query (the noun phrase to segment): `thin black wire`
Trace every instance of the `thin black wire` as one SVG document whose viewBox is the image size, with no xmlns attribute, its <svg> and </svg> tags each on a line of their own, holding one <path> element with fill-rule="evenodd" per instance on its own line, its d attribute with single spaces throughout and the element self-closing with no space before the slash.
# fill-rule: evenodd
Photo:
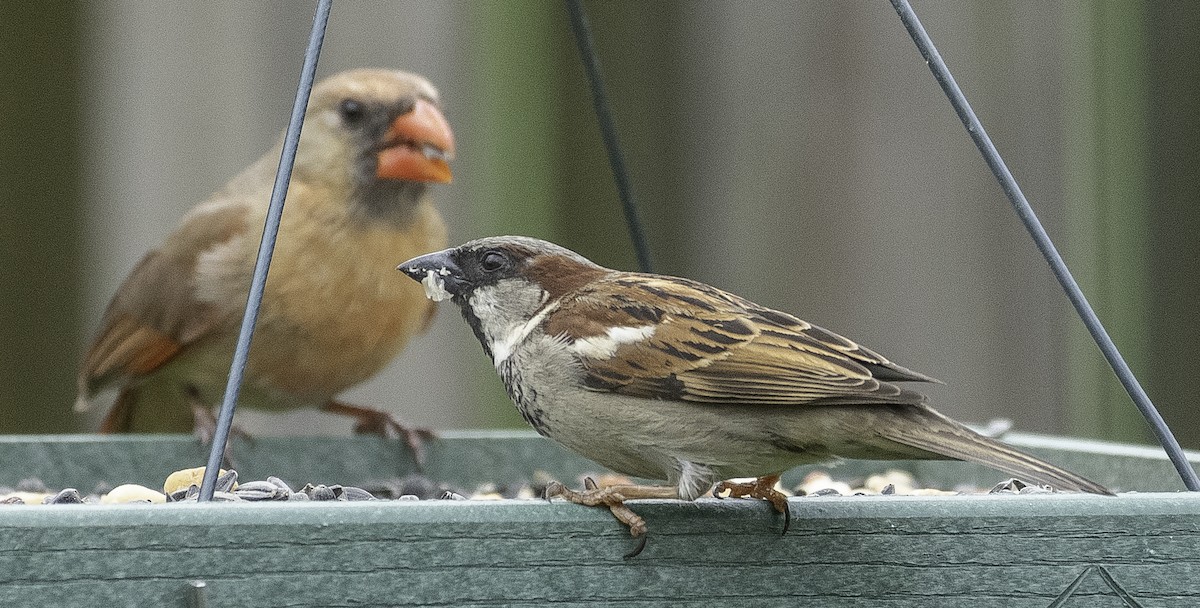
<svg viewBox="0 0 1200 608">
<path fill-rule="evenodd" d="M 629 233 L 635 249 L 640 269 L 644 272 L 653 272 L 653 265 L 632 189 L 631 181 L 625 163 L 600 70 L 599 62 L 587 18 L 580 0 L 566 0 L 572 28 L 589 81 L 595 110 L 622 205 Z"/>
<path fill-rule="evenodd" d="M 1024 224 L 1095 341 L 1122 384 L 1152 429 L 1189 490 L 1200 491 L 1200 480 L 1171 431 L 1139 383 L 1090 305 L 969 104 L 907 0 L 890 0 L 939 84 Z"/>
<path fill-rule="evenodd" d="M 298 147 L 304 116 L 315 78 L 316 68 L 329 18 L 332 0 L 319 0 L 316 11 L 295 99 L 274 184 L 245 311 L 220 412 L 215 430 L 198 501 L 207 501 L 212 499 L 222 458 L 228 438 L 267 277 L 290 179 Z"/>
</svg>

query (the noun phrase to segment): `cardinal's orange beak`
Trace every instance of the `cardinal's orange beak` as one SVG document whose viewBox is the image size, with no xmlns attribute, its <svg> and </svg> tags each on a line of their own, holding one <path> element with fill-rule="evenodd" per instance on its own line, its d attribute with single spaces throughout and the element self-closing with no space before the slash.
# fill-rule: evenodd
<svg viewBox="0 0 1200 608">
<path fill-rule="evenodd" d="M 386 147 L 378 153 L 377 178 L 385 179 L 448 183 L 453 178 L 447 161 L 453 158 L 454 150 L 453 134 L 445 118 L 435 105 L 425 100 L 418 100 L 411 111 L 394 119 L 385 136 Z"/>
</svg>

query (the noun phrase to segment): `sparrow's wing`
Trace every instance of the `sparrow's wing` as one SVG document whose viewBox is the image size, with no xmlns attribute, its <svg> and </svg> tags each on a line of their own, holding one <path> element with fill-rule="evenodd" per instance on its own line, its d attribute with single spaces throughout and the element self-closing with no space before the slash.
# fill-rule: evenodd
<svg viewBox="0 0 1200 608">
<path fill-rule="evenodd" d="M 666 277 L 625 274 L 602 279 L 576 292 L 546 316 L 547 333 L 561 336 L 581 358 L 589 388 L 651 398 L 678 399 L 697 402 L 750 404 L 921 403 L 924 397 L 888 381 L 936 381 L 928 377 L 906 369 L 849 340 L 781 312 L 762 307 L 737 296 L 698 282 Z"/>
<path fill-rule="evenodd" d="M 222 206 L 211 205 L 197 211 L 169 238 L 170 247 L 151 251 L 141 260 L 115 294 L 101 321 L 101 328 L 84 358 L 77 380 L 79 394 L 76 409 L 86 409 L 91 394 L 116 380 L 148 374 L 174 358 L 185 346 L 203 337 L 224 320 L 225 313 L 214 305 L 196 300 L 194 279 L 197 261 L 204 252 L 229 241 L 244 230 L 246 211 L 244 206 L 231 204 Z"/>
</svg>

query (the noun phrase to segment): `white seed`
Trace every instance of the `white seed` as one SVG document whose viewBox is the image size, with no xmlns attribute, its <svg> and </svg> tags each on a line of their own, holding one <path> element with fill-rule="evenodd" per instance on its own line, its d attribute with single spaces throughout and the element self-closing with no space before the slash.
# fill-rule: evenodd
<svg viewBox="0 0 1200 608">
<path fill-rule="evenodd" d="M 152 503 L 166 503 L 166 495 L 162 493 L 147 487 L 135 484 L 123 484 L 114 488 L 109 492 L 101 497 L 100 504 L 114 504 L 144 501 L 148 501 Z"/>
</svg>

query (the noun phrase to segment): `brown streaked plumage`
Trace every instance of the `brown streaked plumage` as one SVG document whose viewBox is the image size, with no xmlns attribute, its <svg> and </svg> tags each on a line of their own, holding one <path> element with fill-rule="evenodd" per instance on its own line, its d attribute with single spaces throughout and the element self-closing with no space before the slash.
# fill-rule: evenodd
<svg viewBox="0 0 1200 608">
<path fill-rule="evenodd" d="M 428 324 L 435 310 L 416 285 L 397 279 L 391 270 L 394 260 L 445 246 L 446 228 L 426 193 L 427 183 L 451 180 L 446 159 L 453 154 L 453 136 L 438 107 L 437 91 L 419 75 L 394 70 L 364 69 L 340 73 L 319 83 L 312 94 L 240 400 L 247 406 L 277 410 L 296 407 L 315 407 L 359 417 L 358 429 L 405 434 L 412 442 L 418 438 L 384 414 L 335 402 L 336 394 L 374 375 Z M 159 248 L 148 253 L 116 291 L 78 375 L 78 409 L 86 409 L 97 392 L 112 386 L 119 392 L 101 427 L 106 432 L 186 431 L 193 428 L 193 410 L 219 404 L 241 318 L 282 143 L 276 146 L 207 200 L 192 209 Z"/>
<path fill-rule="evenodd" d="M 672 496 L 690 500 L 709 490 L 716 481 L 736 477 L 766 478 L 797 465 L 838 458 L 897 459 L 960 459 L 979 463 L 1024 479 L 1066 490 L 1109 494 L 1103 486 L 977 433 L 929 408 L 923 395 L 895 383 L 938 381 L 900 366 L 849 339 L 703 283 L 681 278 L 609 270 L 554 244 L 524 237 L 491 237 L 407 261 L 399 269 L 425 284 L 427 295 L 456 302 L 495 365 L 520 412 L 541 433 L 619 473 L 668 481 L 669 487 L 626 486 L 573 492 L 556 485 L 555 491 L 577 503 L 609 505 L 637 536 L 645 523 L 619 504 L 627 498 Z M 778 507 L 787 503 L 765 492 L 769 483 L 734 487 L 738 494 L 766 498 Z"/>
<path fill-rule="evenodd" d="M 762 404 L 921 403 L 922 395 L 880 380 L 929 382 L 935 380 L 899 366 L 849 340 L 784 313 L 768 309 L 704 284 L 685 279 L 637 274 L 611 274 L 579 288 L 544 320 L 547 334 L 563 336 L 569 342 L 602 334 L 607 327 L 636 326 L 654 320 L 655 335 L 621 347 L 620 355 L 604 359 L 584 358 L 585 383 L 590 387 L 639 397 L 713 403 Z M 627 303 L 613 307 L 613 293 L 630 293 L 629 299 L 656 302 L 656 307 Z M 579 325 L 577 319 L 586 319 L 590 325 Z"/>
</svg>

